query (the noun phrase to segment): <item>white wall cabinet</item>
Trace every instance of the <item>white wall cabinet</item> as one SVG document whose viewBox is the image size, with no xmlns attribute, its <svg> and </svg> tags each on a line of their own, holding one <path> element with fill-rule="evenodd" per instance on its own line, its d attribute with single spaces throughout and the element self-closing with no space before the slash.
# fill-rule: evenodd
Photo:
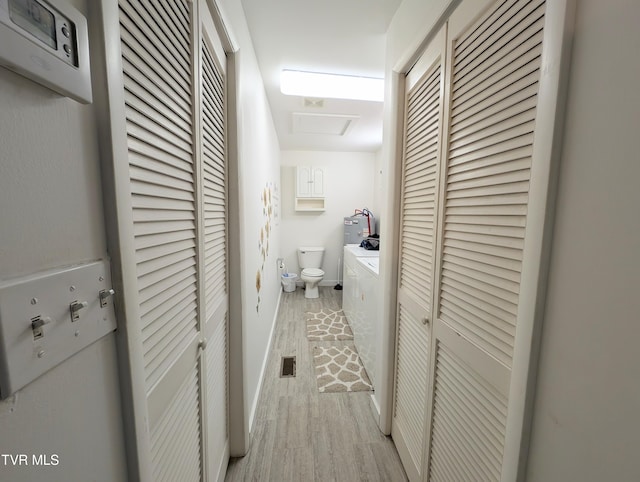
<svg viewBox="0 0 640 482">
<path fill-rule="evenodd" d="M 300 198 L 321 198 L 325 196 L 324 185 L 324 171 L 322 168 L 305 166 L 300 166 L 296 168 L 296 196 Z"/>
<path fill-rule="evenodd" d="M 325 205 L 325 174 L 322 168 L 307 166 L 298 166 L 296 169 L 296 196 L 295 207 L 296 211 L 324 211 Z"/>
</svg>

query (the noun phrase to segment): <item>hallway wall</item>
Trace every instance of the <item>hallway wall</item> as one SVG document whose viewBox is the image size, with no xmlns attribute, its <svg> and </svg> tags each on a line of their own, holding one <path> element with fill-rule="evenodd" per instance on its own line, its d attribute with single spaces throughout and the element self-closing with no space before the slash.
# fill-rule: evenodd
<svg viewBox="0 0 640 482">
<path fill-rule="evenodd" d="M 637 186 L 640 175 L 637 134 L 640 123 L 640 97 L 637 92 L 640 76 L 637 48 L 640 44 L 640 33 L 636 24 L 640 14 L 640 3 L 634 0 L 617 0 L 607 3 L 596 0 L 577 1 L 575 32 L 567 108 L 564 147 L 561 159 L 556 219 L 543 332 L 527 481 L 571 480 L 590 481 L 614 480 L 623 481 L 640 480 L 640 417 L 640 366 L 637 355 L 637 344 L 640 337 L 638 288 L 640 284 L 640 191 Z"/>
<path fill-rule="evenodd" d="M 242 286 L 242 317 L 243 331 L 245 410 L 246 419 L 252 424 L 272 332 L 275 321 L 281 288 L 275 260 L 279 257 L 281 227 L 274 216 L 275 204 L 280 193 L 280 148 L 250 35 L 240 0 L 221 0 L 219 4 L 228 28 L 239 51 L 237 56 L 238 96 L 239 187 L 240 193 L 240 246 Z M 232 365 L 230 376 L 234 376 L 235 369 Z"/>
<path fill-rule="evenodd" d="M 321 284 L 333 287 L 341 277 L 338 267 L 338 259 L 342 257 L 344 234 L 343 227 L 344 217 L 353 215 L 355 209 L 369 208 L 373 210 L 375 195 L 375 153 L 363 152 L 286 151 L 282 151 L 281 177 L 282 189 L 281 207 L 282 225 L 281 251 L 288 271 L 300 274 L 297 257 L 297 248 L 301 246 L 323 246 L 326 250 L 322 269 L 326 272 Z M 295 211 L 296 166 L 309 166 L 324 168 L 325 212 L 307 212 Z"/>
<path fill-rule="evenodd" d="M 0 67 L 0 270 L 0 280 L 107 257 L 100 181 L 100 162 L 93 108 L 63 97 L 13 72 Z M 107 482 L 126 479 L 124 447 L 117 368 L 115 336 L 110 334 L 59 365 L 0 404 L 0 454 L 26 454 L 30 461 L 33 454 L 58 455 L 59 465 L 50 467 L 14 466 L 0 458 L 0 480 L 22 481 L 67 480 L 93 480 Z M 72 3 L 86 15 L 87 3 L 77 0 Z"/>
</svg>

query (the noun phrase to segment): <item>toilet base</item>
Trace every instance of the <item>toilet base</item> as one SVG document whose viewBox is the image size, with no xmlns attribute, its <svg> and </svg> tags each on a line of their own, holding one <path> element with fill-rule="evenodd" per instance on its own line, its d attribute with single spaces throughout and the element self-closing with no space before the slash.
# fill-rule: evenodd
<svg viewBox="0 0 640 482">
<path fill-rule="evenodd" d="M 312 285 L 310 288 L 311 283 L 306 283 L 305 286 L 305 298 L 310 299 L 314 299 L 319 297 L 319 292 L 317 283 L 313 283 L 313 287 Z"/>
</svg>

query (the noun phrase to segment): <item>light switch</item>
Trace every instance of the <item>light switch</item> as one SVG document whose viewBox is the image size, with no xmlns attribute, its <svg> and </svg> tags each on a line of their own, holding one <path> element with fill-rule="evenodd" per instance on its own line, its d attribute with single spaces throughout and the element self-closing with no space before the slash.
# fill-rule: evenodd
<svg viewBox="0 0 640 482">
<path fill-rule="evenodd" d="M 116 325 L 113 303 L 104 303 L 102 292 L 109 293 L 109 298 L 113 298 L 109 262 L 105 260 L 36 274 L 22 278 L 0 282 L 0 398 L 6 398 L 63 361 L 114 330 Z"/>
<path fill-rule="evenodd" d="M 51 318 L 44 316 L 39 315 L 31 319 L 31 324 L 33 335 L 34 340 L 38 340 L 44 336 L 43 326 L 51 322 Z"/>
<path fill-rule="evenodd" d="M 81 302 L 76 300 L 77 301 L 73 301 L 70 305 L 70 309 L 71 321 L 74 322 L 79 320 L 80 316 L 80 310 L 87 307 L 88 306 L 88 302 L 84 301 Z"/>
</svg>

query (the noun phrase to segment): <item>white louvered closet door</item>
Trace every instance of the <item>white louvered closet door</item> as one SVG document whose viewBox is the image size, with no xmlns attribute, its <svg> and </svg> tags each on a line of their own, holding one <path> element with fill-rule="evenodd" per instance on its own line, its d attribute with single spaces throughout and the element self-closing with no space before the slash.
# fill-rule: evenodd
<svg viewBox="0 0 640 482">
<path fill-rule="evenodd" d="M 215 480 L 225 468 L 228 456 L 227 397 L 228 388 L 227 371 L 227 333 L 228 297 L 227 280 L 227 158 L 225 121 L 226 117 L 226 56 L 214 26 L 213 20 L 206 7 L 206 2 L 202 1 L 201 12 L 201 89 L 202 191 L 204 250 L 204 288 L 205 304 L 203 333 L 208 343 L 204 355 L 204 369 L 206 381 L 206 405 L 205 425 L 208 480 Z"/>
<path fill-rule="evenodd" d="M 406 116 L 403 142 L 404 146 L 402 171 L 401 212 L 396 357 L 392 435 L 410 481 L 419 480 L 422 476 L 426 423 L 426 408 L 432 307 L 435 241 L 436 210 L 442 131 L 444 74 L 443 70 L 445 33 L 443 29 L 406 77 L 405 98 Z"/>
<path fill-rule="evenodd" d="M 215 480 L 226 459 L 227 421 L 226 378 L 226 178 L 224 130 L 224 51 L 213 40 L 215 33 L 205 2 L 182 0 L 118 0 L 119 8 L 127 138 L 139 310 L 147 415 L 149 457 L 153 482 Z M 203 34 L 200 19 L 205 17 L 208 31 Z"/>
<path fill-rule="evenodd" d="M 503 469 L 508 413 L 511 409 L 510 392 L 516 333 L 523 318 L 521 303 L 525 246 L 539 234 L 529 221 L 532 163 L 535 147 L 545 20 L 545 0 L 505 0 L 489 2 L 472 1 L 463 3 L 450 18 L 448 30 L 446 118 L 444 156 L 439 234 L 438 279 L 432 355 L 429 455 L 426 477 L 432 481 L 497 481 L 504 477 Z M 540 253 L 530 266 L 540 267 Z M 537 296 L 532 290 L 527 296 Z"/>
</svg>

